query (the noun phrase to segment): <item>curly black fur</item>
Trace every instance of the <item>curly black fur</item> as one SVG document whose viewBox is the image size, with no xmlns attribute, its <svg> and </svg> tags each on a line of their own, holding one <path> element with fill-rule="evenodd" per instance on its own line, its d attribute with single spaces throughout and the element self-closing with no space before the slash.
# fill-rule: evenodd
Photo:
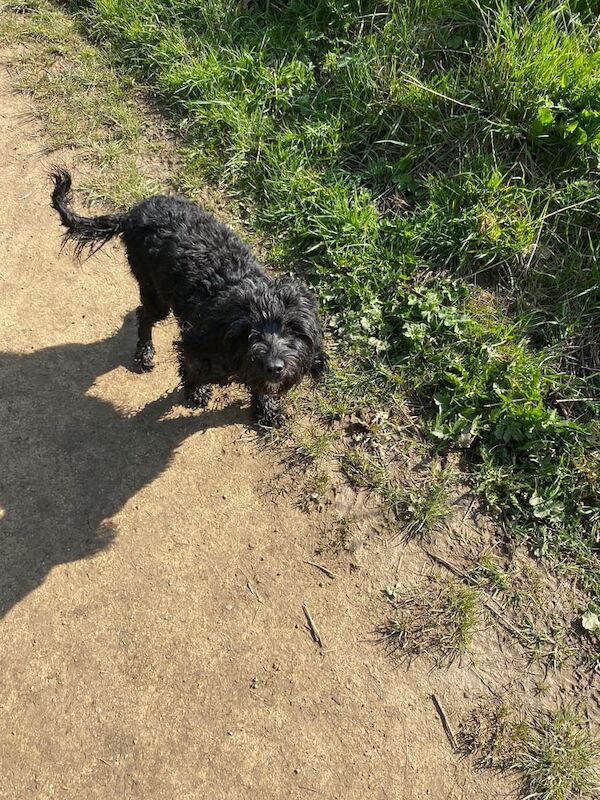
<svg viewBox="0 0 600 800">
<path fill-rule="evenodd" d="M 142 370 L 150 370 L 153 365 L 152 327 L 172 310 L 179 324 L 181 336 L 176 345 L 185 397 L 188 402 L 205 407 L 210 400 L 210 384 L 242 383 L 251 391 L 253 413 L 262 424 L 279 426 L 284 418 L 275 397 L 283 394 L 309 374 L 318 379 L 327 369 L 327 359 L 323 345 L 323 333 L 316 299 L 302 283 L 287 277 L 271 278 L 254 258 L 246 244 L 225 224 L 183 197 L 157 196 L 141 202 L 124 213 L 85 218 L 71 211 L 71 178 L 67 170 L 57 169 L 52 174 L 54 185 L 52 203 L 66 228 L 65 241 L 74 241 L 78 256 L 87 248 L 94 252 L 115 236 L 120 235 L 125 245 L 131 270 L 139 284 L 141 303 L 138 309 L 138 339 L 136 358 Z"/>
</svg>

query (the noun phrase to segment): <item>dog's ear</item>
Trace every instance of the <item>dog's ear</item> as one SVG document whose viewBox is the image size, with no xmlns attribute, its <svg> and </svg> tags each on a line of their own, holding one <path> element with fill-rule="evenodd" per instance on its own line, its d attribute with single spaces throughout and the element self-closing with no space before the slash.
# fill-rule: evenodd
<svg viewBox="0 0 600 800">
<path fill-rule="evenodd" d="M 287 327 L 308 345 L 314 354 L 315 366 L 310 368 L 312 374 L 316 376 L 324 374 L 327 368 L 327 360 L 323 350 L 323 332 L 317 300 L 310 290 L 302 282 L 286 277 L 282 277 L 275 280 L 275 291 L 284 309 L 284 321 Z"/>
<path fill-rule="evenodd" d="M 294 327 L 305 328 L 311 339 L 316 343 L 319 338 L 321 329 L 318 304 L 316 299 L 312 292 L 301 282 L 289 277 L 280 277 L 275 280 L 274 285 L 275 292 L 284 309 L 284 316 L 290 322 L 295 323 Z"/>
<path fill-rule="evenodd" d="M 321 346 L 316 352 L 314 356 L 310 372 L 312 377 L 316 381 L 320 381 L 327 375 L 330 369 L 328 356 L 324 349 Z"/>
<path fill-rule="evenodd" d="M 282 303 L 286 309 L 297 308 L 308 313 L 316 313 L 318 308 L 316 299 L 312 292 L 301 282 L 293 278 L 283 276 L 275 279 L 274 284 L 274 290 Z"/>
<path fill-rule="evenodd" d="M 217 317 L 220 330 L 219 332 L 223 339 L 234 346 L 248 340 L 252 327 L 251 303 L 243 292 L 235 290 L 231 292 L 222 292 L 215 303 L 215 317 Z"/>
</svg>

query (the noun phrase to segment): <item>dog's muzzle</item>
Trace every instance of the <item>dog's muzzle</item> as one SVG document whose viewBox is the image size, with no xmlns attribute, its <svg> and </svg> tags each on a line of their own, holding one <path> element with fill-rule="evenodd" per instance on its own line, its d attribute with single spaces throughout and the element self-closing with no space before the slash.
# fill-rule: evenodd
<svg viewBox="0 0 600 800">
<path fill-rule="evenodd" d="M 282 391 L 283 387 L 283 383 L 279 382 L 277 383 L 269 383 L 265 384 L 264 389 L 264 394 L 271 396 L 275 396 L 279 395 Z"/>
</svg>

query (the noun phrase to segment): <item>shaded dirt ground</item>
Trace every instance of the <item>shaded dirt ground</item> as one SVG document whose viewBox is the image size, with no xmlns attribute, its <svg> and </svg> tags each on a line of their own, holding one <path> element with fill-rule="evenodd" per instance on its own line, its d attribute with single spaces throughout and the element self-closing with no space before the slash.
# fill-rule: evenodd
<svg viewBox="0 0 600 800">
<path fill-rule="evenodd" d="M 455 718 L 464 710 L 465 696 L 483 688 L 471 671 L 398 670 L 373 643 L 373 606 L 398 559 L 398 552 L 377 543 L 357 558 L 358 568 L 333 564 L 340 576 L 332 582 L 308 564 L 318 541 L 320 520 L 296 509 L 291 498 L 268 490 L 281 482 L 282 466 L 272 451 L 258 445 L 241 393 L 223 393 L 207 414 L 192 413 L 180 405 L 169 323 L 157 332 L 159 364 L 151 376 L 133 373 L 135 286 L 118 245 L 79 266 L 68 252 L 59 253 L 59 225 L 49 206 L 46 173 L 51 160 L 25 97 L 14 93 L 7 71 L 0 69 L 0 280 L 2 285 L 0 359 L 0 798 L 192 800 L 203 798 L 403 798 L 499 798 L 511 793 L 506 782 L 476 770 L 452 751 L 430 698 L 435 691 Z M 303 621 L 302 603 L 310 608 L 325 640 L 323 652 L 313 643 Z M 63 156 L 78 175 L 76 155 Z"/>
</svg>

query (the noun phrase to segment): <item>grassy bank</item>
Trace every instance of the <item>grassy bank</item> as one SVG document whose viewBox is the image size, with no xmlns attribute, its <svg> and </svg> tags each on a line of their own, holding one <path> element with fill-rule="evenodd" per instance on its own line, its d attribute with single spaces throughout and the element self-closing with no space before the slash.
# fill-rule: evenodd
<svg viewBox="0 0 600 800">
<path fill-rule="evenodd" d="M 598 153 L 600 145 L 600 33 L 595 2 L 478 3 L 467 0 L 264 2 L 239 3 L 232 0 L 84 0 L 62 4 L 81 16 L 89 33 L 108 47 L 113 62 L 152 85 L 177 121 L 187 143 L 182 181 L 192 191 L 205 178 L 224 183 L 269 241 L 273 266 L 301 269 L 321 297 L 342 356 L 329 385 L 331 415 L 363 408 L 393 408 L 408 398 L 434 448 L 461 450 L 474 486 L 510 534 L 526 539 L 534 551 L 573 573 L 584 587 L 600 598 L 597 541 L 600 534 L 600 456 L 598 406 L 600 390 L 600 270 L 596 258 L 600 204 Z M 341 367 L 353 358 L 352 374 Z"/>
</svg>

